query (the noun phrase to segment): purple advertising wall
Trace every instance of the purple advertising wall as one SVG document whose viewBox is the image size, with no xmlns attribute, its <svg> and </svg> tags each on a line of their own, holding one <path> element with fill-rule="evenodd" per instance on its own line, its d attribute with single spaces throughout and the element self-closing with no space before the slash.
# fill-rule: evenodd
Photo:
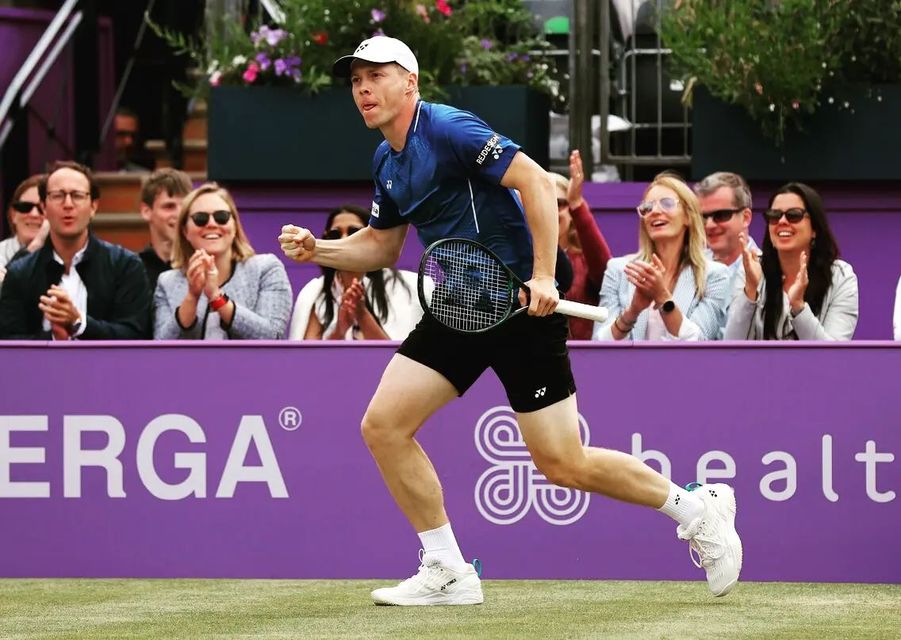
<svg viewBox="0 0 901 640">
<path fill-rule="evenodd" d="M 339 578 L 403 577 L 415 570 L 418 540 L 389 496 L 359 434 L 359 421 L 395 346 L 389 343 L 325 344 L 250 342 L 242 344 L 8 344 L 0 348 L 3 373 L 0 415 L 0 576 Z M 901 490 L 901 405 L 898 400 L 901 347 L 890 343 L 735 345 L 579 345 L 572 347 L 584 441 L 636 454 L 680 483 L 724 479 L 736 489 L 747 580 L 901 582 L 901 541 L 897 492 Z M 499 382 L 488 372 L 468 393 L 439 412 L 420 434 L 444 484 L 448 510 L 465 556 L 481 558 L 487 578 L 704 579 L 675 535 L 675 523 L 654 511 L 548 485 L 529 462 Z"/>
<path fill-rule="evenodd" d="M 901 237 L 901 185 L 881 184 L 852 184 L 848 185 L 816 185 L 823 197 L 843 258 L 851 264 L 858 276 L 860 293 L 860 318 L 855 336 L 856 340 L 887 340 L 892 338 L 892 315 L 896 287 L 901 271 L 901 256 L 896 239 Z M 372 186 L 365 184 L 299 185 L 289 187 L 236 186 L 234 190 L 246 230 L 256 250 L 281 255 L 276 239 L 283 224 L 294 223 L 321 232 L 328 211 L 344 203 L 358 204 L 368 208 L 372 197 Z M 586 184 L 585 195 L 614 255 L 622 255 L 636 251 L 638 232 L 636 207 L 646 186 L 642 183 Z M 759 244 L 765 231 L 761 213 L 776 185 L 753 185 L 755 218 L 750 231 Z M 309 279 L 320 274 L 318 267 L 285 261 L 296 294 Z M 399 262 L 401 268 L 417 270 L 422 248 L 412 229 Z"/>
</svg>

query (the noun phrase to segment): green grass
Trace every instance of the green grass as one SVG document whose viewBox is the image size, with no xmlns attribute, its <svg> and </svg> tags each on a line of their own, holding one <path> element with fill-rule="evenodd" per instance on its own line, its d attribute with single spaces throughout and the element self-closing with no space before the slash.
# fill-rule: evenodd
<svg viewBox="0 0 901 640">
<path fill-rule="evenodd" d="M 318 580 L 68 580 L 0 579 L 0 638 L 338 638 L 382 638 L 427 640 L 433 638 L 631 638 L 640 639 L 667 638 L 852 639 L 901 637 L 901 585 L 774 583 L 742 583 L 727 598 L 713 599 L 702 582 L 544 581 L 484 581 L 486 604 L 474 607 L 375 607 L 368 598 L 370 589 L 391 583 L 372 581 Z"/>
</svg>

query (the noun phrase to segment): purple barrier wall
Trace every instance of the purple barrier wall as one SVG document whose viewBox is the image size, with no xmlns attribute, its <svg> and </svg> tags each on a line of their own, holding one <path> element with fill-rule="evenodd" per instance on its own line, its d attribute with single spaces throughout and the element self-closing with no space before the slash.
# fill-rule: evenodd
<svg viewBox="0 0 901 640">
<path fill-rule="evenodd" d="M 48 161 L 72 158 L 74 145 L 73 53 L 70 41 L 46 76 L 31 102 L 32 112 L 29 116 L 30 172 L 35 173 L 41 172 Z M 26 9 L 0 8 L 0 41 L 3 49 L 0 58 L 0 90 L 5 91 L 54 16 L 54 12 Z M 109 19 L 101 18 L 98 30 L 99 62 L 100 118 L 104 117 L 112 102 L 116 82 L 114 69 L 112 24 Z M 109 136 L 97 158 L 97 168 L 112 168 L 115 164 L 114 138 Z M 49 139 L 42 121 L 53 124 L 58 140 Z"/>
<path fill-rule="evenodd" d="M 355 578 L 405 576 L 415 568 L 418 540 L 391 500 L 359 435 L 359 421 L 394 347 L 385 343 L 310 345 L 265 343 L 235 344 L 9 344 L 0 348 L 4 372 L 0 419 L 0 576 Z M 863 343 L 854 345 L 575 345 L 572 351 L 585 441 L 638 454 L 679 482 L 723 478 L 736 487 L 747 580 L 901 582 L 901 542 L 896 494 L 901 488 L 901 467 L 894 457 L 901 444 L 897 373 L 901 368 L 901 344 Z M 444 482 L 448 508 L 465 555 L 482 558 L 488 578 L 704 579 L 674 535 L 675 523 L 653 511 L 549 486 L 529 463 L 498 381 L 487 373 L 464 398 L 445 407 L 423 430 L 421 440 Z"/>
<path fill-rule="evenodd" d="M 861 313 L 855 339 L 874 340 L 892 338 L 892 315 L 896 285 L 901 274 L 901 252 L 897 251 L 895 239 L 901 236 L 901 185 L 836 185 L 818 186 L 823 197 L 844 258 L 851 263 L 859 277 Z M 282 225 L 291 222 L 322 231 L 327 211 L 343 203 L 359 204 L 368 208 L 372 195 L 371 186 L 366 184 L 341 185 L 299 185 L 293 188 L 236 186 L 234 190 L 248 235 L 257 251 L 280 253 L 276 239 Z M 640 199 L 646 185 L 642 183 L 586 184 L 585 194 L 614 255 L 622 255 L 636 250 L 638 229 L 634 207 Z M 765 227 L 761 213 L 775 185 L 754 187 L 755 216 L 751 235 L 761 243 Z M 417 270 L 422 247 L 411 229 L 399 264 L 402 268 Z M 295 292 L 311 278 L 320 274 L 318 267 L 286 262 Z"/>
</svg>

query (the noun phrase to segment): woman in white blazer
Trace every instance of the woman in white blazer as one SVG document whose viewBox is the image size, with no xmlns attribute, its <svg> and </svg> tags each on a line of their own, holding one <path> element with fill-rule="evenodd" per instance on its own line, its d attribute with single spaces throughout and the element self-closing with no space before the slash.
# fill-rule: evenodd
<svg viewBox="0 0 901 640">
<path fill-rule="evenodd" d="M 607 322 L 594 324 L 593 340 L 679 340 L 684 341 L 715 340 L 725 321 L 725 308 L 728 297 L 728 275 L 726 267 L 704 258 L 705 234 L 697 198 L 691 189 L 677 177 L 665 173 L 657 176 L 647 189 L 637 209 L 640 220 L 639 231 L 639 252 L 633 255 L 615 258 L 608 263 L 600 295 L 600 306 L 608 308 L 609 314 Z"/>
<path fill-rule="evenodd" d="M 803 183 L 789 183 L 778 190 L 770 200 L 765 215 L 768 225 L 760 256 L 746 249 L 744 257 L 745 288 L 737 293 L 730 307 L 724 339 L 742 340 L 851 340 L 856 328 L 859 310 L 857 277 L 848 263 L 838 259 L 839 250 L 828 223 L 821 198 L 815 190 Z"/>
</svg>

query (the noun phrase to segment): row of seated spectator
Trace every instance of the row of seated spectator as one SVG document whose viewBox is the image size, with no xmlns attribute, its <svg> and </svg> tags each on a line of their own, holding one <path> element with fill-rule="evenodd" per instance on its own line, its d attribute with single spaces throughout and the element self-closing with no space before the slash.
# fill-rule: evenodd
<svg viewBox="0 0 901 640">
<path fill-rule="evenodd" d="M 243 229 L 236 205 L 227 191 L 211 183 L 193 189 L 187 174 L 171 169 L 158 170 L 143 184 L 141 213 L 149 225 L 151 243 L 138 257 L 89 233 L 100 193 L 88 168 L 61 161 L 45 175 L 32 177 L 17 188 L 9 214 L 16 235 L 0 243 L 0 338 L 11 339 L 243 339 L 403 339 L 423 315 L 416 296 L 416 274 L 389 268 L 366 274 L 327 270 L 303 287 L 295 304 L 284 266 L 276 256 L 255 254 Z M 760 251 L 749 235 L 751 196 L 746 183 L 737 174 L 715 173 L 691 189 L 674 174 L 661 174 L 649 185 L 639 206 L 639 253 L 614 259 L 582 195 L 582 169 L 578 151 L 570 157 L 570 179 L 556 175 L 561 255 L 571 274 L 567 298 L 609 308 L 609 321 L 598 324 L 572 319 L 572 338 L 606 340 L 851 339 L 857 320 L 857 280 L 850 266 L 841 260 L 820 199 L 814 190 L 796 182 L 778 190 L 765 210 L 769 228 Z M 354 233 L 368 224 L 366 209 L 346 205 L 329 214 L 323 237 L 336 238 Z M 901 314 L 896 303 L 896 335 L 901 329 Z"/>
</svg>

